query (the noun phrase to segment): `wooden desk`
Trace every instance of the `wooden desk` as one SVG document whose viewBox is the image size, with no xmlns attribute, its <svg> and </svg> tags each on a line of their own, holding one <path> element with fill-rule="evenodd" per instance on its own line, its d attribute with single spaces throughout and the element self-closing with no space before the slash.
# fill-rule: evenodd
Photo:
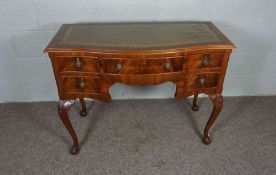
<svg viewBox="0 0 276 175">
<path fill-rule="evenodd" d="M 170 81 L 176 84 L 175 98 L 180 99 L 189 96 L 194 95 L 193 105 L 192 109 L 195 111 L 199 110 L 197 103 L 198 93 L 206 93 L 214 103 L 213 110 L 204 130 L 202 141 L 205 144 L 210 144 L 211 142 L 208 132 L 222 108 L 223 102 L 222 93 L 225 74 L 230 54 L 235 47 L 211 22 L 166 22 L 164 23 L 137 23 L 75 24 L 63 25 L 56 35 L 45 50 L 51 59 L 57 85 L 60 100 L 58 111 L 61 119 L 67 129 L 73 140 L 73 145 L 70 151 L 71 154 L 77 154 L 79 150 L 78 140 L 74 130 L 68 117 L 68 111 L 76 99 L 80 99 L 81 107 L 80 115 L 84 117 L 87 113 L 84 98 L 89 98 L 107 102 L 111 100 L 109 89 L 114 83 L 119 82 L 129 85 L 140 85 L 159 84 L 168 81 Z"/>
</svg>

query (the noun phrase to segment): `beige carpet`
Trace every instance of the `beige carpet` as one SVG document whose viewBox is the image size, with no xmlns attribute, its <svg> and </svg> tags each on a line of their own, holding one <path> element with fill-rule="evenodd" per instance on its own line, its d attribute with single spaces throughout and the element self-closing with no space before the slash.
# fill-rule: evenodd
<svg viewBox="0 0 276 175">
<path fill-rule="evenodd" d="M 173 99 L 165 100 L 134 100 L 114 101 L 110 103 L 92 102 L 88 103 L 89 114 L 85 119 L 78 116 L 79 104 L 75 104 L 70 111 L 70 117 L 81 143 L 81 151 L 77 156 L 73 156 L 68 153 L 71 143 L 70 137 L 57 116 L 57 102 L 27 103 L 16 103 L 0 104 L 0 175 L 31 174 L 76 175 L 80 174 L 119 175 L 172 175 L 193 174 L 197 175 L 204 174 L 213 175 L 220 174 L 240 174 L 244 175 L 263 174 L 271 175 L 276 174 L 276 97 L 236 97 L 234 98 L 225 98 L 223 110 L 210 133 L 213 140 L 212 144 L 208 146 L 202 144 L 200 138 L 205 124 L 211 112 L 211 102 L 206 98 L 199 98 L 200 110 L 194 113 L 191 109 L 191 102 L 187 100 L 178 101 Z"/>
</svg>

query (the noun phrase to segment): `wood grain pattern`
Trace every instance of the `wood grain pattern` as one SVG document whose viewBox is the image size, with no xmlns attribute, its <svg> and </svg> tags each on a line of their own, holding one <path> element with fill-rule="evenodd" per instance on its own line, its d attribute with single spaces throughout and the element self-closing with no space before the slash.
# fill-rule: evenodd
<svg viewBox="0 0 276 175">
<path fill-rule="evenodd" d="M 72 56 L 56 56 L 55 58 L 57 61 L 58 67 L 61 74 L 68 74 L 76 72 L 79 73 L 98 73 L 100 72 L 99 67 L 99 62 L 97 58 L 98 57 L 90 57 L 76 56 L 70 57 Z"/>
<path fill-rule="evenodd" d="M 189 69 L 199 69 L 216 68 L 221 68 L 222 66 L 222 61 L 224 54 L 225 53 L 206 53 L 202 54 L 189 54 L 187 60 L 187 65 Z"/>
<path fill-rule="evenodd" d="M 186 84 L 186 90 L 202 89 L 211 88 L 215 87 L 215 89 L 218 85 L 218 81 L 220 74 L 218 73 L 207 73 L 203 74 L 196 74 L 190 75 L 187 77 Z"/>
<path fill-rule="evenodd" d="M 126 59 L 128 58 L 120 59 L 113 59 L 115 58 L 108 59 L 104 58 L 103 61 L 103 65 L 105 75 L 106 74 L 157 74 L 162 73 L 179 72 L 184 71 L 182 61 L 182 57 L 169 58 L 165 57 L 166 58 L 150 59 L 149 58 L 145 59 L 141 58 L 140 60 L 139 57 L 135 59 Z M 121 69 L 119 70 L 118 71 L 116 67 L 118 64 L 121 65 Z"/>
<path fill-rule="evenodd" d="M 212 143 L 208 134 L 209 130 L 217 117 L 222 107 L 222 96 L 223 84 L 230 54 L 235 47 L 211 22 L 178 22 L 174 23 L 168 22 L 159 24 L 141 23 L 129 24 L 125 23 L 113 24 L 85 24 L 63 25 L 62 27 L 45 50 L 49 54 L 55 75 L 60 100 L 70 100 L 79 98 L 82 107 L 81 111 L 81 115 L 86 115 L 86 107 L 83 98 L 90 98 L 106 102 L 112 101 L 109 90 L 112 85 L 117 82 L 129 85 L 155 85 L 169 81 L 174 82 L 176 86 L 175 99 L 181 99 L 194 94 L 193 107 L 194 112 L 199 109 L 197 104 L 198 94 L 204 93 L 209 95 L 214 104 L 213 111 L 205 128 L 202 143 L 207 144 Z M 67 114 L 70 108 L 60 106 L 59 111 L 60 115 L 73 140 L 73 148 L 72 154 L 80 149 L 77 144 L 77 139 Z M 153 25 L 158 32 L 179 32 L 177 33 L 168 33 L 168 36 L 179 36 L 183 40 L 186 36 L 187 41 L 183 41 L 179 40 L 170 42 L 181 43 L 176 46 L 170 43 L 158 43 L 159 39 L 154 33 Z M 206 26 L 201 28 L 196 28 L 195 32 L 189 32 L 196 26 Z M 86 32 L 81 32 L 80 27 L 85 28 Z M 204 40 L 203 33 L 208 34 Z M 74 27 L 79 29 L 70 32 Z M 113 27 L 115 31 L 107 31 Z M 141 31 L 146 31 L 145 35 L 141 34 Z M 140 45 L 144 42 L 150 42 L 144 45 Z M 210 42 L 205 41 L 209 36 Z M 120 36 L 115 36 L 116 33 L 122 35 Z M 156 40 L 151 42 L 147 39 Z M 172 29 L 167 31 L 166 27 Z M 133 26 L 138 26 L 136 30 Z M 162 41 L 166 36 L 162 36 Z M 130 45 L 126 46 L 127 41 Z M 114 43 L 119 43 L 115 46 L 114 47 Z M 106 36 L 102 35 L 106 32 Z M 214 42 L 216 38 L 218 41 Z"/>
<path fill-rule="evenodd" d="M 62 87 L 62 91 L 64 91 L 64 93 L 93 93 L 100 94 L 101 92 L 99 83 L 100 81 L 100 79 L 96 77 L 71 77 L 67 76 L 69 77 L 61 77 Z M 83 82 L 84 86 L 83 88 L 80 87 L 80 83 Z"/>
</svg>

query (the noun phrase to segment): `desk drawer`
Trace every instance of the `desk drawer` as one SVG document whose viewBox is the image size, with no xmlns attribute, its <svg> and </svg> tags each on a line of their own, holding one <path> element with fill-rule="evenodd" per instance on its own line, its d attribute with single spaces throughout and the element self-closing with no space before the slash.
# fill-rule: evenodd
<svg viewBox="0 0 276 175">
<path fill-rule="evenodd" d="M 187 77 L 186 86 L 186 87 L 188 91 L 190 90 L 199 89 L 210 88 L 217 87 L 220 73 L 207 73 L 205 74 L 199 74 L 191 75 Z"/>
<path fill-rule="evenodd" d="M 67 93 L 93 93 L 100 94 L 100 79 L 95 77 L 91 78 L 92 77 L 61 77 L 62 87 L 64 92 Z"/>
<path fill-rule="evenodd" d="M 99 73 L 99 63 L 97 58 L 95 57 L 90 57 L 80 56 L 82 57 L 74 56 L 57 56 L 56 59 L 58 63 L 58 69 L 60 73 L 65 73 L 80 72 L 95 73 Z"/>
<path fill-rule="evenodd" d="M 187 60 L 187 65 L 189 69 L 198 69 L 213 68 L 217 68 L 222 67 L 222 61 L 224 54 L 222 53 L 211 53 L 209 54 L 192 54 L 188 55 Z"/>
<path fill-rule="evenodd" d="M 138 59 L 138 58 L 129 59 L 131 58 L 107 58 L 103 59 L 104 71 L 105 73 L 110 74 L 154 74 L 163 73 L 178 72 L 183 71 L 182 56 L 177 57 L 155 58 Z"/>
</svg>

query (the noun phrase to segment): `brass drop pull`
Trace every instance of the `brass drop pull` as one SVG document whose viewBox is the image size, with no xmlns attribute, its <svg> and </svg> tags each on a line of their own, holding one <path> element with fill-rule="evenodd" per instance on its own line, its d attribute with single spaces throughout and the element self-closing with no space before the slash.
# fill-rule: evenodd
<svg viewBox="0 0 276 175">
<path fill-rule="evenodd" d="M 83 63 L 79 57 L 77 57 L 75 63 L 75 67 L 79 69 L 80 68 L 83 66 Z"/>
<path fill-rule="evenodd" d="M 202 76 L 199 80 L 199 84 L 202 85 L 206 84 L 205 83 L 205 78 L 203 77 Z"/>
<path fill-rule="evenodd" d="M 168 62 L 164 64 L 164 68 L 167 70 L 170 70 L 171 66 L 172 65 Z"/>
<path fill-rule="evenodd" d="M 119 71 L 122 69 L 122 64 L 121 63 L 117 63 L 116 66 L 116 70 Z"/>
<path fill-rule="evenodd" d="M 80 80 L 78 84 L 79 86 L 79 88 L 84 89 L 85 87 L 85 83 L 84 78 L 80 78 Z"/>
<path fill-rule="evenodd" d="M 203 66 L 208 66 L 209 64 L 209 57 L 207 56 L 206 55 L 203 59 L 203 63 L 202 61 Z"/>
<path fill-rule="evenodd" d="M 143 60 L 143 65 L 147 65 L 147 61 L 145 60 Z"/>
</svg>

